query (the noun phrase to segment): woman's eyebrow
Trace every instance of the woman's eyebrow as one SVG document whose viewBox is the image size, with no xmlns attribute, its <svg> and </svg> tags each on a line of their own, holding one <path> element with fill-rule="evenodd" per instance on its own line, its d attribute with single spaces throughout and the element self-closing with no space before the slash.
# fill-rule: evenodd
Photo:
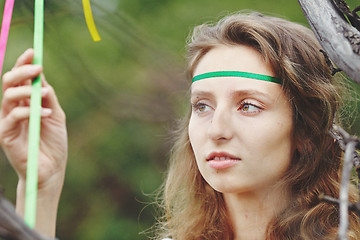
<svg viewBox="0 0 360 240">
<path fill-rule="evenodd" d="M 198 97 L 212 97 L 215 95 L 210 91 L 199 90 L 198 90 L 191 91 L 191 95 L 190 93 L 191 98 Z"/>
<path fill-rule="evenodd" d="M 230 92 L 229 96 L 232 97 L 239 97 L 250 96 L 254 96 L 267 99 L 269 100 L 272 99 L 271 95 L 267 93 L 253 89 L 244 89 L 240 90 L 234 90 Z"/>
<path fill-rule="evenodd" d="M 260 97 L 260 98 L 265 100 L 269 100 L 273 99 L 270 94 L 262 92 L 255 89 L 242 89 L 240 90 L 232 90 L 230 91 L 228 96 L 231 98 L 247 97 L 252 96 Z M 195 98 L 210 98 L 214 97 L 214 93 L 210 91 L 202 90 L 193 90 L 190 95 L 191 99 Z"/>
</svg>

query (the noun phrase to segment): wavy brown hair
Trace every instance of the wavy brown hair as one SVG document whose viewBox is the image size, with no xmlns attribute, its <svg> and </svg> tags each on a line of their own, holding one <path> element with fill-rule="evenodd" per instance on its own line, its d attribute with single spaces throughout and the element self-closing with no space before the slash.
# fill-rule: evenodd
<svg viewBox="0 0 360 240">
<path fill-rule="evenodd" d="M 290 200 L 284 210 L 272 219 L 267 228 L 266 239 L 336 239 L 339 221 L 338 207 L 319 201 L 317 196 L 321 193 L 338 198 L 340 184 L 339 179 L 342 151 L 329 134 L 339 106 L 338 92 L 332 81 L 331 73 L 320 50 L 321 48 L 313 34 L 308 28 L 286 20 L 257 13 L 238 13 L 224 18 L 215 24 L 204 24 L 195 28 L 188 44 L 188 71 L 190 80 L 200 59 L 213 48 L 222 45 L 247 45 L 257 50 L 272 67 L 276 76 L 282 80 L 283 91 L 289 99 L 293 108 L 294 136 L 297 148 L 294 153 L 289 169 L 279 183 L 288 186 L 291 192 Z M 176 140 L 171 152 L 170 164 L 166 181 L 164 186 L 162 203 L 164 214 L 159 224 L 160 233 L 158 237 L 171 237 L 175 240 L 211 239 L 232 240 L 234 235 L 226 210 L 222 194 L 211 188 L 202 177 L 197 167 L 194 155 L 190 144 L 187 130 L 190 116 L 190 111 L 180 125 L 176 133 Z M 349 232 L 349 239 L 360 239 L 360 228 L 359 219 L 351 212 L 350 217 L 351 226 Z M 356 200 L 355 188 L 352 188 L 350 199 Z"/>
</svg>

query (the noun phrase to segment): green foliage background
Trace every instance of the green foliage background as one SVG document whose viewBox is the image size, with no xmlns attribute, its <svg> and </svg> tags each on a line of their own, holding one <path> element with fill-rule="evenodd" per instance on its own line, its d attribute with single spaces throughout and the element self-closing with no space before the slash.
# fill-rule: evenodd
<svg viewBox="0 0 360 240">
<path fill-rule="evenodd" d="M 247 9 L 283 16 L 292 21 L 307 24 L 296 0 L 222 0 L 93 0 L 91 3 L 96 24 L 102 38 L 102 42 L 94 43 L 87 29 L 80 0 L 45 0 L 45 20 L 44 71 L 48 81 L 52 84 L 66 113 L 69 135 L 69 157 L 66 180 L 59 209 L 57 234 L 58 238 L 67 240 L 110 239 L 148 239 L 146 235 L 140 233 L 153 225 L 156 211 L 149 203 L 154 200 L 148 195 L 154 192 L 162 183 L 170 147 L 169 133 L 176 120 L 184 114 L 188 105 L 186 95 L 188 84 L 184 75 L 185 63 L 184 59 L 186 38 L 193 27 L 204 22 L 214 21 L 227 14 L 237 11 Z M 32 46 L 33 32 L 33 1 L 25 0 L 16 0 L 4 67 L 4 72 L 10 69 L 18 56 L 26 49 Z M 17 177 L 2 153 L 0 161 L 0 183 L 4 189 L 6 197 L 14 201 Z M 347 0 L 350 6 L 360 5 L 358 0 Z M 2 9 L 5 1 L 0 1 Z"/>
</svg>

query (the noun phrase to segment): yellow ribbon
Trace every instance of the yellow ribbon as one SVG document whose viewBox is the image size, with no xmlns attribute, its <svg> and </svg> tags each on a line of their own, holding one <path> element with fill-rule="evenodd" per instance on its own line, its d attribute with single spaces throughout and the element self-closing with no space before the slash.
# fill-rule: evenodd
<svg viewBox="0 0 360 240">
<path fill-rule="evenodd" d="M 101 40 L 101 39 L 97 30 L 95 24 L 93 17 L 89 0 L 82 0 L 84 12 L 85 18 L 87 25 L 88 28 L 91 35 L 93 39 L 93 41 L 97 42 Z"/>
</svg>

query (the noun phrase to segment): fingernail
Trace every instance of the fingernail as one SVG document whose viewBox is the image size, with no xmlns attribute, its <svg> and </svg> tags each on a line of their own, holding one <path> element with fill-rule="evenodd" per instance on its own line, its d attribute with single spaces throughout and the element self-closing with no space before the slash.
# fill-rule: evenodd
<svg viewBox="0 0 360 240">
<path fill-rule="evenodd" d="M 27 48 L 29 49 L 25 50 L 24 54 L 28 54 L 31 50 L 32 52 L 32 48 Z"/>
<path fill-rule="evenodd" d="M 49 91 L 49 89 L 44 87 L 42 89 L 41 87 L 41 92 L 42 96 L 46 95 Z"/>
<path fill-rule="evenodd" d="M 41 111 L 41 115 L 44 116 L 48 116 L 52 113 L 52 109 L 46 108 L 42 108 Z"/>
</svg>

